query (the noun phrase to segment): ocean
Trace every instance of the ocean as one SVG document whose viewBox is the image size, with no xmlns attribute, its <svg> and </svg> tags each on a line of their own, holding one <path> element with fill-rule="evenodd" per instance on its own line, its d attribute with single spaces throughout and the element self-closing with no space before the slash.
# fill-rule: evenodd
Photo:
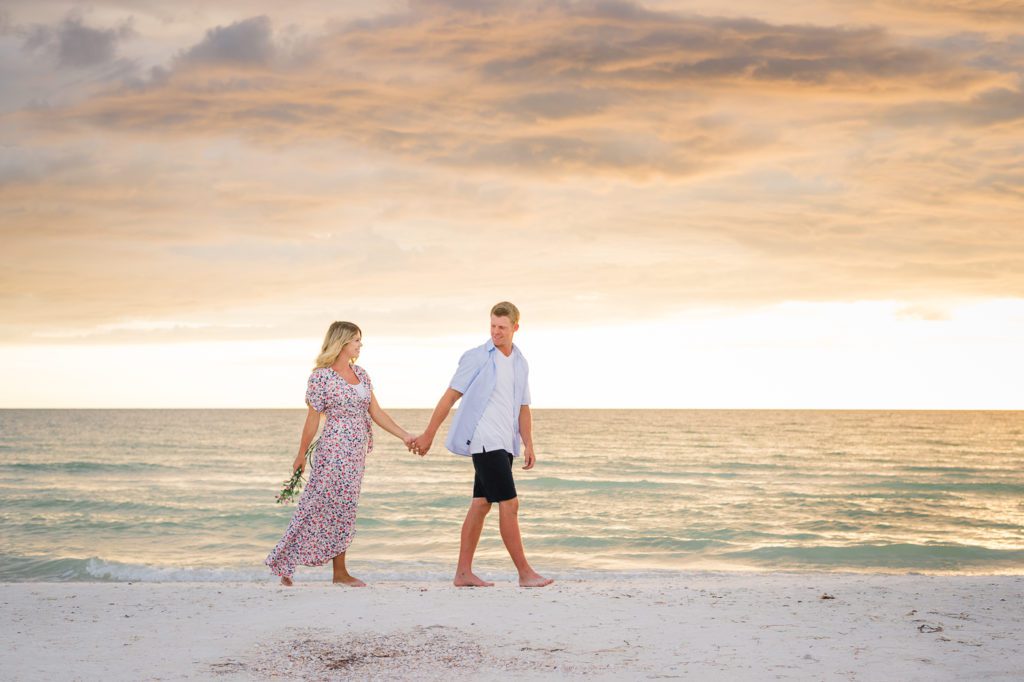
<svg viewBox="0 0 1024 682">
<path fill-rule="evenodd" d="M 539 410 L 534 411 L 538 465 L 531 471 L 516 470 L 526 554 L 539 572 L 560 579 L 612 572 L 634 574 L 676 570 L 868 571 L 961 574 L 1024 574 L 1024 412 L 652 410 Z M 293 507 L 274 503 L 289 472 L 304 416 L 303 410 L 0 410 L 0 581 L 275 581 L 262 562 L 287 526 Z M 423 460 L 405 451 L 400 441 L 377 429 L 377 447 L 368 460 L 355 538 L 347 556 L 350 571 L 365 580 L 448 580 L 454 570 L 460 528 L 472 490 L 472 462 L 443 450 L 443 431 Z M 515 575 L 499 539 L 495 508 L 485 528 L 475 568 L 493 580 Z M 430 410 L 390 410 L 398 422 L 415 433 L 426 423 Z M 329 581 L 330 565 L 297 570 L 296 580 Z"/>
</svg>

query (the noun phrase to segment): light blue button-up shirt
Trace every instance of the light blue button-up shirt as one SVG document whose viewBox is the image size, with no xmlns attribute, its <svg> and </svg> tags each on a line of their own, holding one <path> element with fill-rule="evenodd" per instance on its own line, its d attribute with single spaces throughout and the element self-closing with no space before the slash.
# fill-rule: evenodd
<svg viewBox="0 0 1024 682">
<path fill-rule="evenodd" d="M 496 384 L 496 371 L 494 353 L 499 353 L 491 339 L 484 344 L 465 352 L 460 359 L 458 367 L 450 383 L 451 388 L 463 394 L 448 434 L 445 445 L 448 450 L 459 455 L 470 455 L 470 443 Z M 513 344 L 512 352 L 514 380 L 513 393 L 515 408 L 513 423 L 514 437 L 513 441 L 514 457 L 520 454 L 519 414 L 521 406 L 531 404 L 528 380 L 529 367 L 527 361 L 517 347 Z"/>
</svg>

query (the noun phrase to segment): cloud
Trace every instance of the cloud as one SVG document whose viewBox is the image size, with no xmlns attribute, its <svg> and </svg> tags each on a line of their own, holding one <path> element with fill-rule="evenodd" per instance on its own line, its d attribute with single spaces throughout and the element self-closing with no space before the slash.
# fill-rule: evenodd
<svg viewBox="0 0 1024 682">
<path fill-rule="evenodd" d="M 29 149 L 21 145 L 12 144 L 3 146 L 3 151 L 0 155 L 0 192 L 7 187 L 18 185 L 30 186 L 49 181 L 70 171 L 85 169 L 91 171 L 94 167 L 95 157 L 77 152 L 68 153 L 49 150 Z"/>
<path fill-rule="evenodd" d="M 526 93 L 503 105 L 506 110 L 513 113 L 518 111 L 523 118 L 542 119 L 569 119 L 596 115 L 606 110 L 615 103 L 612 93 L 576 88 L 561 90 L 554 90 Z"/>
<path fill-rule="evenodd" d="M 147 41 L 165 41 L 161 59 L 142 63 L 150 76 L 3 117 L 0 136 L 18 146 L 0 161 L 0 320 L 0 341 L 72 338 L 77 342 L 294 336 L 299 329 L 318 335 L 325 315 L 357 318 L 380 333 L 435 333 L 438 318 L 509 298 L 530 309 L 531 323 L 640 320 L 699 305 L 742 306 L 789 300 L 900 300 L 940 309 L 945 297 L 1022 296 L 1019 145 L 1019 46 L 1011 39 L 946 32 L 913 37 L 880 27 L 689 15 L 626 4 L 416 2 L 407 11 L 355 21 L 287 26 L 270 14 L 224 15 L 162 35 L 154 24 L 138 24 Z"/>
<path fill-rule="evenodd" d="M 765 126 L 741 127 L 716 111 L 722 98 L 743 99 L 751 107 L 764 106 L 783 93 L 819 101 L 839 95 L 870 107 L 879 97 L 906 98 L 922 92 L 968 92 L 991 79 L 990 73 L 963 65 L 941 51 L 900 43 L 881 29 L 778 25 L 756 20 L 720 19 L 650 11 L 630 3 L 491 5 L 484 14 L 449 3 L 414 4 L 408 13 L 327 27 L 318 35 L 275 37 L 269 17 L 258 16 L 213 29 L 166 67 L 154 69 L 149 83 L 136 82 L 39 118 L 39 125 L 78 126 L 82 123 L 144 135 L 240 135 L 257 143 L 284 145 L 301 140 L 341 140 L 425 164 L 554 175 L 620 173 L 637 179 L 660 175 L 686 177 L 727 167 L 729 161 L 776 142 Z"/>
<path fill-rule="evenodd" d="M 583 6 L 558 18 L 556 23 L 567 22 L 570 30 L 544 36 L 545 40 L 511 49 L 511 57 L 496 56 L 483 66 L 487 76 L 504 80 L 534 79 L 566 76 L 585 82 L 630 84 L 635 87 L 664 87 L 696 84 L 742 84 L 746 86 L 783 82 L 805 86 L 859 89 L 899 84 L 902 79 L 927 87 L 969 82 L 970 74 L 937 51 L 898 44 L 879 28 L 852 29 L 801 25 L 779 25 L 750 19 L 734 20 L 647 12 L 629 4 Z"/>
<path fill-rule="evenodd" d="M 807 169 L 796 165 L 792 182 L 781 195 L 744 176 L 707 177 L 687 183 L 531 182 L 520 178 L 415 168 L 312 146 L 278 150 L 177 139 L 158 168 L 137 165 L 161 147 L 113 148 L 98 159 L 101 170 L 66 169 L 45 187 L 19 186 L 0 196 L 9 208 L 33 209 L 5 223 L 6 254 L 0 278 L 0 306 L 5 312 L 0 338 L 41 342 L 67 336 L 79 343 L 214 338 L 281 338 L 306 330 L 316 335 L 325 315 L 355 317 L 379 333 L 436 333 L 438 316 L 482 306 L 479 299 L 522 301 L 534 324 L 563 325 L 599 319 L 608 323 L 640 319 L 696 305 L 741 306 L 784 300 L 942 299 L 947 296 L 1024 295 L 1024 283 L 1014 267 L 1024 249 L 1012 204 L 1001 209 L 979 196 L 959 198 L 944 185 L 941 170 L 950 159 L 966 163 L 986 149 L 944 149 L 931 170 L 912 167 L 898 156 L 888 165 L 866 164 L 862 172 L 893 184 L 890 197 L 852 172 L 842 178 L 848 185 L 803 192 L 798 185 Z M 945 196 L 920 208 L 911 204 L 916 185 Z M 904 138 L 894 151 L 919 149 Z M 131 320 L 150 320 L 148 329 L 131 325 Z"/>
<path fill-rule="evenodd" d="M 1018 0 L 901 0 L 897 3 L 890 0 L 880 4 L 905 12 L 915 12 L 927 15 L 948 15 L 991 24 L 1020 23 L 1024 15 L 1024 5 Z"/>
<path fill-rule="evenodd" d="M 1024 24 L 1024 13 L 1019 0 L 873 0 L 869 2 L 846 0 L 788 0 L 784 3 L 765 3 L 760 0 L 735 0 L 727 4 L 706 0 L 686 0 L 685 11 L 696 14 L 721 15 L 756 18 L 780 23 L 832 25 L 853 24 L 887 26 L 893 33 L 906 35 L 917 34 L 944 33 L 974 29 L 1006 33 L 1018 32 Z M 645 4 L 669 11 L 678 10 L 680 6 L 679 0 L 651 0 Z"/>
<path fill-rule="evenodd" d="M 133 23 L 130 19 L 113 28 L 94 28 L 85 25 L 82 18 L 73 14 L 54 26 L 37 24 L 26 27 L 17 27 L 12 29 L 23 37 L 23 49 L 29 52 L 49 54 L 56 58 L 58 64 L 63 67 L 76 68 L 86 68 L 104 64 L 113 61 L 117 55 L 117 47 L 122 41 L 135 37 Z"/>
<path fill-rule="evenodd" d="M 236 66 L 264 66 L 270 63 L 275 54 L 270 19 L 266 16 L 258 16 L 225 26 L 219 26 L 208 31 L 204 39 L 184 53 L 182 61 L 195 64 L 231 65 Z"/>
<path fill-rule="evenodd" d="M 920 102 L 891 108 L 884 116 L 884 120 L 895 125 L 905 126 L 936 125 L 978 127 L 984 127 L 1017 121 L 1024 119 L 1024 92 L 1003 88 L 995 88 L 980 93 L 965 101 L 938 101 Z"/>
<path fill-rule="evenodd" d="M 408 7 L 417 13 L 433 13 L 438 10 L 481 15 L 492 14 L 515 7 L 516 3 L 512 0 L 408 0 Z"/>
<path fill-rule="evenodd" d="M 895 315 L 901 319 L 931 321 L 945 321 L 951 319 L 950 313 L 946 310 L 940 307 L 930 306 L 921 304 L 904 307 L 896 311 Z"/>
</svg>

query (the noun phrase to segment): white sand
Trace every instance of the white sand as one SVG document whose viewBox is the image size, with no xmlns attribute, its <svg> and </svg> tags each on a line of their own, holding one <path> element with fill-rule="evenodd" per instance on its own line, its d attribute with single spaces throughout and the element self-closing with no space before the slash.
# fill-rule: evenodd
<svg viewBox="0 0 1024 682">
<path fill-rule="evenodd" d="M 507 582 L 490 589 L 456 589 L 444 583 L 380 583 L 361 590 L 311 582 L 287 589 L 267 584 L 122 583 L 0 584 L 3 625 L 0 650 L 0 677 L 6 679 L 163 680 L 186 679 L 495 679 L 513 674 L 523 679 L 622 679 L 687 678 L 697 680 L 824 679 L 899 680 L 1024 679 L 1024 577 L 992 576 L 948 577 L 839 574 L 678 573 L 660 577 L 564 581 L 540 590 L 522 590 Z"/>
</svg>

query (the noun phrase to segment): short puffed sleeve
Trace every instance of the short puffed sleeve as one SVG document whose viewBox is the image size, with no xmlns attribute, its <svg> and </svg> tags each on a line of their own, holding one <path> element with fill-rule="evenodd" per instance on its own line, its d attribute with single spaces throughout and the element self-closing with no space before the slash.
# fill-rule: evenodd
<svg viewBox="0 0 1024 682">
<path fill-rule="evenodd" d="M 318 412 L 322 412 L 326 409 L 327 381 L 328 377 L 326 372 L 321 369 L 316 369 L 309 377 L 305 399 L 308 405 Z"/>
</svg>

